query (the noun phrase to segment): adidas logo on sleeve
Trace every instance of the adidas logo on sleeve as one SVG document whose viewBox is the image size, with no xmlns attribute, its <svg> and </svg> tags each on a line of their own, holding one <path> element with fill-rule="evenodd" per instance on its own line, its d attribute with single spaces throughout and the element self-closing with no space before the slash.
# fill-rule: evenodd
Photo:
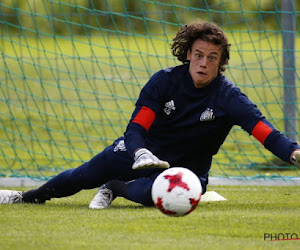
<svg viewBox="0 0 300 250">
<path fill-rule="evenodd" d="M 170 114 L 172 110 L 176 110 L 176 108 L 173 100 L 170 101 L 165 103 L 165 108 L 163 109 L 166 115 L 170 115 Z"/>
</svg>

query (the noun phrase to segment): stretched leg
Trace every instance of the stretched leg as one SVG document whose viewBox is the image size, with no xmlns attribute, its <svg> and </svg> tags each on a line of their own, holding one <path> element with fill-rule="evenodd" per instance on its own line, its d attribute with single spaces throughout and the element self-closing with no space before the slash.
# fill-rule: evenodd
<svg viewBox="0 0 300 250">
<path fill-rule="evenodd" d="M 21 202 L 42 203 L 53 198 L 58 198 L 72 195 L 84 189 L 90 189 L 98 187 L 111 180 L 120 180 L 127 181 L 136 179 L 145 176 L 149 176 L 158 171 L 155 169 L 133 170 L 132 168 L 133 160 L 124 147 L 120 147 L 121 138 L 114 142 L 114 144 L 110 146 L 87 162 L 77 168 L 66 170 L 50 180 L 40 187 L 23 193 L 18 191 L 14 191 L 0 190 L 0 204 Z"/>
</svg>

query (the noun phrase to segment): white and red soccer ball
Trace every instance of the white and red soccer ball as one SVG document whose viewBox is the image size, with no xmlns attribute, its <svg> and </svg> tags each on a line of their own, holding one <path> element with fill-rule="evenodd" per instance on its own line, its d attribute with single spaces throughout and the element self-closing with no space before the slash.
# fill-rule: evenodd
<svg viewBox="0 0 300 250">
<path fill-rule="evenodd" d="M 192 212 L 197 206 L 201 198 L 202 193 L 202 189 L 201 184 L 199 179 L 193 172 L 188 169 L 180 167 L 176 167 L 165 170 L 161 173 L 155 180 L 152 187 L 152 199 L 155 205 L 162 213 L 173 216 L 181 216 L 186 215 Z"/>
</svg>

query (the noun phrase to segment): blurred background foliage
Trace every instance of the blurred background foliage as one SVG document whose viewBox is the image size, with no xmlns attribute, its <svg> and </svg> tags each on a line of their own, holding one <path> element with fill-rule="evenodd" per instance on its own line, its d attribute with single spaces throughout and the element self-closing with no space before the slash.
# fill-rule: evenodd
<svg viewBox="0 0 300 250">
<path fill-rule="evenodd" d="M 126 32 L 132 32 L 144 34 L 150 32 L 161 30 L 161 24 L 165 28 L 164 32 L 175 29 L 189 20 L 197 18 L 213 21 L 223 26 L 241 26 L 241 29 L 257 29 L 257 26 L 261 26 L 265 29 L 269 29 L 280 30 L 280 18 L 281 0 L 273 0 L 224 1 L 216 0 L 164 0 L 160 1 L 140 0 L 62 0 L 58 1 L 34 0 L 2 0 L 0 7 L 0 24 L 2 32 L 26 32 L 37 33 L 37 35 L 49 35 L 49 33 L 59 35 L 87 35 L 98 31 L 100 27 L 108 32 Z M 295 1 L 295 10 L 299 9 L 300 1 Z M 297 25 L 300 21 L 299 14 L 296 18 Z M 247 27 L 240 25 L 245 23 L 247 19 Z M 147 31 L 144 27 L 148 27 Z"/>
</svg>

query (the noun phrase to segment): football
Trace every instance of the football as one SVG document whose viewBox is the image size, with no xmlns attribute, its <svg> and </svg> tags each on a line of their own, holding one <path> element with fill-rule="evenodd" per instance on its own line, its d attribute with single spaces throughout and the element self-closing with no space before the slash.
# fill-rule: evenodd
<svg viewBox="0 0 300 250">
<path fill-rule="evenodd" d="M 188 169 L 180 167 L 173 167 L 175 168 L 170 168 L 164 171 L 158 175 L 153 184 L 151 193 L 153 202 L 158 209 L 163 213 L 167 215 L 174 216 L 183 216 L 188 214 L 192 212 L 197 206 L 201 198 L 202 193 L 202 189 L 200 181 L 194 173 Z"/>
</svg>

